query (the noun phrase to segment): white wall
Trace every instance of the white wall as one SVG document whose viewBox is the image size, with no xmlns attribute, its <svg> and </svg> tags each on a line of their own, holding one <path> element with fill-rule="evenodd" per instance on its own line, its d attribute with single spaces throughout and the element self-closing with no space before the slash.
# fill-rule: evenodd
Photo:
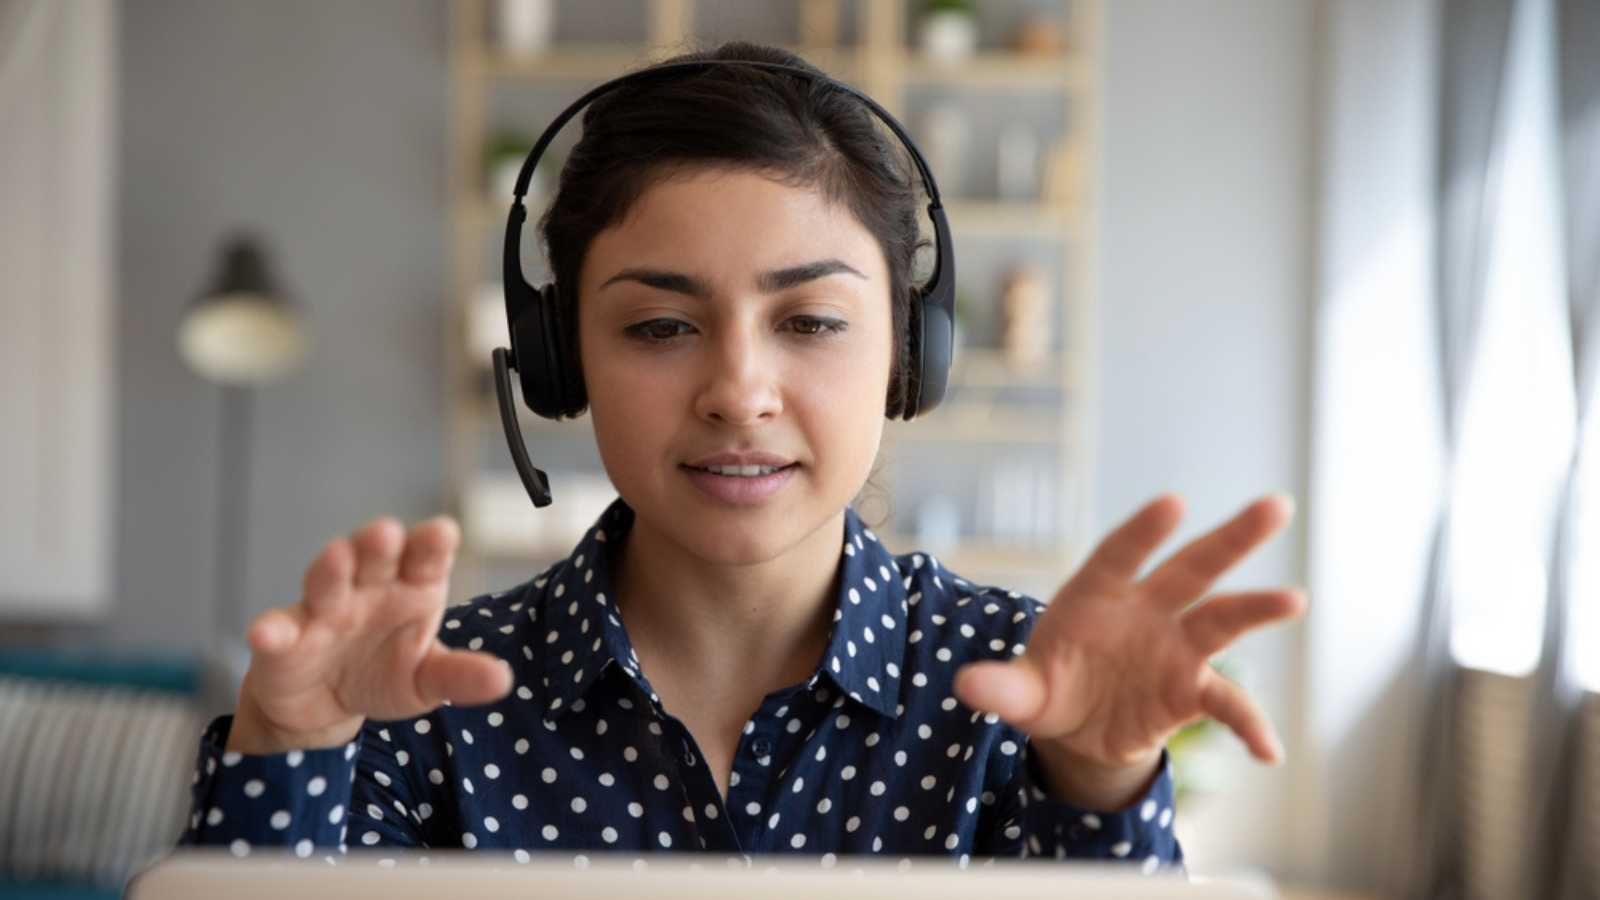
<svg viewBox="0 0 1600 900">
<path fill-rule="evenodd" d="M 1188 501 L 1189 515 L 1160 558 L 1260 494 L 1285 489 L 1301 501 L 1296 523 L 1221 582 L 1222 588 L 1305 584 L 1304 527 L 1310 372 L 1317 4 L 1314 0 L 1221 0 L 1199 3 L 1158 0 L 1110 0 L 1106 5 L 1099 395 L 1095 531 L 1102 533 L 1160 491 L 1176 490 Z M 1219 745 L 1226 790 L 1180 811 L 1186 847 L 1196 867 L 1247 863 L 1293 878 L 1311 874 L 1296 856 L 1294 795 L 1303 754 L 1297 701 L 1302 624 L 1248 637 L 1230 655 L 1245 668 L 1241 678 L 1266 708 L 1286 741 L 1288 764 L 1277 769 L 1260 766 L 1236 742 Z"/>
</svg>

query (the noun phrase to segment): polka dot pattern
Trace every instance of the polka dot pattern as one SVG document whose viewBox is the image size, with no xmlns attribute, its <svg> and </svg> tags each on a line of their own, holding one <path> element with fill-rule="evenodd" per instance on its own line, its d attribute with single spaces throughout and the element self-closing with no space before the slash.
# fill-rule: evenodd
<svg viewBox="0 0 1600 900">
<path fill-rule="evenodd" d="M 292 848 L 297 855 L 386 845 L 540 852 L 638 851 L 713 852 L 738 860 L 759 853 L 805 853 L 830 864 L 844 854 L 877 854 L 902 859 L 937 853 L 965 862 L 995 857 L 1107 858 L 1150 871 L 1183 859 L 1173 832 L 1172 783 L 1166 755 L 1148 793 L 1121 811 L 1084 809 L 1046 796 L 1025 736 L 1001 720 L 960 705 L 951 688 L 956 671 L 968 662 L 1011 658 L 1023 646 L 1043 605 L 1030 597 L 960 579 L 927 553 L 894 556 L 847 510 L 830 639 L 809 679 L 769 694 L 738 733 L 731 771 L 713 774 L 693 736 L 656 693 L 629 640 L 610 582 L 611 559 L 633 525 L 633 512 L 618 499 L 570 556 L 521 586 L 450 608 L 438 637 L 448 647 L 480 648 L 509 662 L 516 686 L 503 700 L 472 708 L 447 704 L 414 720 L 366 723 L 350 744 L 267 755 L 223 754 L 231 717 L 214 720 L 200 742 L 186 843 L 224 846 L 241 855 L 264 846 Z"/>
</svg>

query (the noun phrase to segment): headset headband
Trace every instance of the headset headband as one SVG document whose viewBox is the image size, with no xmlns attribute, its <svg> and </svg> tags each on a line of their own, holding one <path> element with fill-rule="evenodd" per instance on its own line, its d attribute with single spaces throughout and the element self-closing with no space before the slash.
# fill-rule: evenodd
<svg viewBox="0 0 1600 900">
<path fill-rule="evenodd" d="M 857 98 L 892 131 L 908 151 L 929 199 L 927 210 L 933 225 L 936 253 L 933 273 L 921 291 L 923 297 L 935 298 L 951 308 L 945 310 L 953 319 L 954 289 L 951 259 L 953 252 L 949 229 L 936 184 L 926 162 L 906 131 L 890 113 L 867 95 L 826 75 L 786 64 L 747 60 L 699 60 L 654 65 L 605 82 L 591 89 L 565 108 L 545 129 L 524 161 L 515 185 L 513 203 L 508 219 L 507 247 L 520 246 L 521 227 L 526 215 L 523 199 L 538 161 L 561 127 L 596 97 L 621 87 L 662 79 L 684 72 L 734 65 L 791 73 L 811 81 L 823 83 Z M 925 364 L 917 376 L 918 384 L 926 384 L 930 374 L 939 377 L 938 393 L 943 392 L 943 373 L 929 373 Z"/>
<path fill-rule="evenodd" d="M 677 62 L 656 65 L 623 75 L 595 87 L 574 101 L 553 120 L 535 144 L 519 172 L 514 193 L 518 203 L 525 194 L 537 162 L 560 128 L 573 116 L 595 98 L 616 88 L 665 78 L 678 71 L 707 69 L 727 65 L 747 66 L 769 70 L 790 72 L 811 81 L 823 83 L 856 97 L 887 125 L 909 151 L 930 199 L 930 207 L 939 207 L 941 203 L 937 187 L 925 162 L 907 133 L 888 111 L 865 94 L 828 76 L 790 65 L 760 61 L 728 59 Z"/>
</svg>

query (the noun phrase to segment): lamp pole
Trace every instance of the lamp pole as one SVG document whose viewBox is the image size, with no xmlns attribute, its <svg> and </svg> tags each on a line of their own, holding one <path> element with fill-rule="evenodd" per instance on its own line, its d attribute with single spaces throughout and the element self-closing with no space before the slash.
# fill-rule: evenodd
<svg viewBox="0 0 1600 900">
<path fill-rule="evenodd" d="M 253 389 L 247 385 L 226 384 L 221 387 L 221 402 L 217 499 L 217 561 L 215 566 L 213 595 L 221 614 L 213 626 L 221 634 L 243 639 L 246 627 L 245 612 L 247 605 L 245 590 L 247 570 L 248 526 L 246 511 L 249 507 L 252 433 Z"/>
</svg>

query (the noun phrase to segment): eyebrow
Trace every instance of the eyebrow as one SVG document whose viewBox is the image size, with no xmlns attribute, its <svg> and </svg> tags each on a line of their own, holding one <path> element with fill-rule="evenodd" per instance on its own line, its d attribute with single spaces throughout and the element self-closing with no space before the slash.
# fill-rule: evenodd
<svg viewBox="0 0 1600 900">
<path fill-rule="evenodd" d="M 806 282 L 841 273 L 850 274 L 863 279 L 867 277 L 853 267 L 838 259 L 825 259 L 763 273 L 756 278 L 759 289 L 766 293 L 775 293 Z M 712 291 L 706 283 L 692 276 L 680 273 L 654 269 L 631 267 L 618 272 L 601 285 L 602 290 L 615 282 L 635 281 L 657 289 L 685 294 L 702 299 L 708 298 Z"/>
</svg>

